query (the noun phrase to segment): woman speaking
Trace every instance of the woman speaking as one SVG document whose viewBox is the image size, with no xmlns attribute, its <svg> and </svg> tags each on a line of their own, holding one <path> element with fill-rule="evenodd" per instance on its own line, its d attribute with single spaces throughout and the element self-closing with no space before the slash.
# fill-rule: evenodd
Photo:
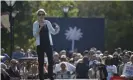
<svg viewBox="0 0 133 80">
<path fill-rule="evenodd" d="M 38 57 L 39 67 L 38 66 L 39 70 L 39 76 L 40 80 L 44 80 L 44 52 L 46 52 L 48 59 L 48 77 L 52 80 L 53 80 L 53 55 L 52 44 L 53 46 L 52 38 L 51 34 L 55 34 L 53 35 L 57 34 L 60 30 L 60 28 L 55 22 L 54 26 L 55 24 L 55 28 L 53 28 L 51 22 L 47 20 L 45 20 L 45 15 L 47 14 L 44 9 L 40 9 L 36 12 L 37 14 L 37 16 L 38 20 L 33 23 L 33 35 L 36 39 L 37 53 Z"/>
</svg>

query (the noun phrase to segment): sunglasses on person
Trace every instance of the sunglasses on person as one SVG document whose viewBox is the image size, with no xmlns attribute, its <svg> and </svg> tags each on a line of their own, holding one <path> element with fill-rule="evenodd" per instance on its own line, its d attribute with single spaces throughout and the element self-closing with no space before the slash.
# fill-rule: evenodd
<svg viewBox="0 0 133 80">
<path fill-rule="evenodd" d="M 38 14 L 38 16 L 44 16 L 46 14 Z"/>
</svg>

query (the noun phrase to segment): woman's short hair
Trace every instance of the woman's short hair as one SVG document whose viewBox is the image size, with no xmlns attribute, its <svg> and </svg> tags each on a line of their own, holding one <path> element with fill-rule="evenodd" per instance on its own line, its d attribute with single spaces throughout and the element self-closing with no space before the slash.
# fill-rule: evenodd
<svg viewBox="0 0 133 80">
<path fill-rule="evenodd" d="M 47 14 L 45 10 L 41 8 L 42 9 L 37 10 L 36 14 L 39 14 L 37 13 L 42 12 L 46 15 Z"/>
</svg>

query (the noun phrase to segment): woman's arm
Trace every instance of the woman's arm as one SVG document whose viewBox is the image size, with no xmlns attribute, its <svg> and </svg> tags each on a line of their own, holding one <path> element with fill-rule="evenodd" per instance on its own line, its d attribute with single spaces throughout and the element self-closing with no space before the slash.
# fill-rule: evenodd
<svg viewBox="0 0 133 80">
<path fill-rule="evenodd" d="M 56 28 L 54 29 L 50 21 L 47 21 L 47 25 L 50 32 L 51 33 L 54 35 L 58 33 L 60 30 L 59 26 L 55 23 Z"/>
</svg>

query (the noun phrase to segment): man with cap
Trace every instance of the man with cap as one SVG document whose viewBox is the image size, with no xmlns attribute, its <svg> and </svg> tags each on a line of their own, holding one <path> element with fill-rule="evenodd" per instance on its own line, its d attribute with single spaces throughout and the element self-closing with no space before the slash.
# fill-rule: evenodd
<svg viewBox="0 0 133 80">
<path fill-rule="evenodd" d="M 52 45 L 53 45 L 51 33 L 52 34 L 54 35 L 58 33 L 60 29 L 58 25 L 55 23 L 54 26 L 55 24 L 55 29 L 53 28 L 51 22 L 47 20 L 45 20 L 45 15 L 47 14 L 44 9 L 39 9 L 37 12 L 37 16 L 38 20 L 33 23 L 33 35 L 36 39 L 37 52 L 39 65 L 39 76 L 40 80 L 44 80 L 44 75 L 43 77 L 44 73 L 43 71 L 44 59 L 44 52 L 46 52 L 48 59 L 48 65 L 49 63 L 48 68 L 48 77 L 51 79 L 53 79 L 53 54 Z"/>
</svg>

